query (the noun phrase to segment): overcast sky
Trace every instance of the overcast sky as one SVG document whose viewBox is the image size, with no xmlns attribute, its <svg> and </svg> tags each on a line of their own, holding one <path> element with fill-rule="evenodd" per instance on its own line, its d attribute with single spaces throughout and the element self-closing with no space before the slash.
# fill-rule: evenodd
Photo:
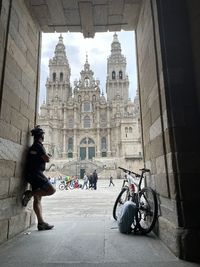
<svg viewBox="0 0 200 267">
<path fill-rule="evenodd" d="M 94 78 L 100 80 L 100 88 L 106 96 L 105 90 L 106 86 L 107 66 L 107 59 L 111 53 L 111 44 L 113 40 L 114 32 L 108 32 L 106 33 L 96 33 L 93 39 L 90 38 L 84 39 L 82 33 L 62 33 L 63 39 L 64 44 L 66 49 L 66 53 L 69 63 L 71 70 L 71 80 L 70 78 L 72 89 L 74 86 L 74 80 L 80 78 L 80 73 L 85 63 L 86 59 L 86 52 L 88 55 L 88 60 L 90 67 L 94 73 Z M 130 84 L 129 87 L 129 95 L 133 101 L 133 99 L 136 93 L 137 85 L 136 57 L 135 54 L 135 39 L 134 32 L 117 32 L 118 38 L 121 44 L 122 54 L 126 57 L 127 63 L 127 69 L 126 69 Z M 60 35 L 60 33 L 43 33 L 42 36 L 41 67 L 40 84 L 40 106 L 45 99 L 46 95 L 46 90 L 45 86 L 46 80 L 49 74 L 49 70 L 48 65 L 50 58 L 53 58 L 56 44 L 58 43 L 58 38 Z"/>
</svg>

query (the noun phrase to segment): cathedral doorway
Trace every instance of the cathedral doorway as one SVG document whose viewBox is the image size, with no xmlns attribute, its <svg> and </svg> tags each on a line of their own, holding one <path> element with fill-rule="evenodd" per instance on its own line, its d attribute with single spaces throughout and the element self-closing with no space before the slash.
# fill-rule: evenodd
<svg viewBox="0 0 200 267">
<path fill-rule="evenodd" d="M 94 156 L 95 158 L 95 143 L 92 138 L 85 137 L 80 143 L 80 160 L 84 160 L 86 159 L 91 160 Z"/>
</svg>

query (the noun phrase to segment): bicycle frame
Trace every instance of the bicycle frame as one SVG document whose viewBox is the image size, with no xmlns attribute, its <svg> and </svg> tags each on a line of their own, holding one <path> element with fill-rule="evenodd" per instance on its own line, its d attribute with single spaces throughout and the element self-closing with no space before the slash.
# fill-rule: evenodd
<svg viewBox="0 0 200 267">
<path fill-rule="evenodd" d="M 124 171 L 127 176 L 128 174 L 131 178 L 127 179 L 129 178 L 124 178 L 123 184 L 122 187 L 122 189 L 125 185 L 127 181 L 128 183 L 128 185 L 131 190 L 131 186 L 132 184 L 137 187 L 137 192 L 141 191 L 141 186 L 143 178 L 145 178 L 144 174 L 147 172 L 150 172 L 150 170 L 145 168 L 139 170 L 143 171 L 141 173 L 141 174 L 136 173 L 127 169 L 121 167 L 117 167 L 120 169 Z M 134 178 L 139 178 L 139 183 L 137 184 L 134 180 Z M 136 177 L 134 177 L 130 174 L 132 174 Z"/>
</svg>

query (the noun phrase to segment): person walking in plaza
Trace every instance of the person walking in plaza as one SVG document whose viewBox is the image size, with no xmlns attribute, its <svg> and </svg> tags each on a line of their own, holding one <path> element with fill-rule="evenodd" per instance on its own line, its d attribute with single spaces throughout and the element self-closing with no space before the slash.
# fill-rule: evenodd
<svg viewBox="0 0 200 267">
<path fill-rule="evenodd" d="M 87 190 L 88 188 L 88 177 L 85 172 L 83 179 L 83 184 L 82 189 L 84 189 L 85 185 Z"/>
<path fill-rule="evenodd" d="M 109 181 L 110 180 L 109 186 L 110 188 L 111 184 L 114 186 L 115 186 L 113 182 L 113 177 L 110 175 Z"/>
<path fill-rule="evenodd" d="M 94 190 L 98 189 L 97 188 L 97 184 L 98 176 L 96 170 L 93 172 L 93 182 Z"/>
<path fill-rule="evenodd" d="M 93 187 L 93 175 L 94 174 L 90 173 L 89 180 L 89 189 L 93 189 L 94 185 Z"/>
<path fill-rule="evenodd" d="M 54 226 L 49 224 L 44 221 L 42 213 L 42 209 L 41 200 L 43 196 L 48 196 L 54 194 L 56 190 L 55 189 L 47 177 L 42 173 L 45 169 L 46 162 L 50 161 L 50 155 L 46 153 L 45 149 L 42 143 L 44 140 L 44 131 L 39 126 L 35 126 L 35 127 L 31 132 L 32 136 L 34 137 L 34 141 L 32 145 L 29 149 L 27 155 L 26 170 L 26 174 L 25 178 L 27 182 L 31 184 L 33 190 L 26 190 L 23 195 L 22 200 L 22 204 L 25 208 L 33 196 L 34 201 L 33 202 L 33 208 L 35 212 L 37 218 L 38 224 L 37 226 L 38 230 L 51 230 Z"/>
</svg>

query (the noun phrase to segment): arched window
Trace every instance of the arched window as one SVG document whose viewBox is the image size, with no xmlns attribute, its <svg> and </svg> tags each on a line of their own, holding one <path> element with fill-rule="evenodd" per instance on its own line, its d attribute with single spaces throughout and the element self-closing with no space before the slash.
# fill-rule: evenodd
<svg viewBox="0 0 200 267">
<path fill-rule="evenodd" d="M 119 79 L 123 79 L 123 75 L 122 71 L 119 71 Z"/>
<path fill-rule="evenodd" d="M 129 133 L 132 133 L 132 127 L 129 127 Z"/>
<path fill-rule="evenodd" d="M 107 146 L 106 141 L 106 137 L 103 137 L 101 140 L 101 148 L 102 150 L 106 150 Z"/>
<path fill-rule="evenodd" d="M 54 71 L 53 76 L 53 82 L 57 81 L 56 80 L 56 73 Z"/>
<path fill-rule="evenodd" d="M 68 140 L 68 150 L 72 151 L 73 149 L 73 138 L 71 136 Z"/>
<path fill-rule="evenodd" d="M 116 79 L 116 74 L 114 70 L 112 73 L 112 79 Z"/>
<path fill-rule="evenodd" d="M 89 116 L 85 116 L 84 119 L 84 128 L 90 128 L 90 123 L 91 125 L 90 118 Z"/>
<path fill-rule="evenodd" d="M 78 99 L 79 104 L 81 101 L 81 96 L 79 94 Z"/>
<path fill-rule="evenodd" d="M 62 83 L 63 79 L 63 73 L 61 71 L 60 76 L 60 80 Z"/>
</svg>

